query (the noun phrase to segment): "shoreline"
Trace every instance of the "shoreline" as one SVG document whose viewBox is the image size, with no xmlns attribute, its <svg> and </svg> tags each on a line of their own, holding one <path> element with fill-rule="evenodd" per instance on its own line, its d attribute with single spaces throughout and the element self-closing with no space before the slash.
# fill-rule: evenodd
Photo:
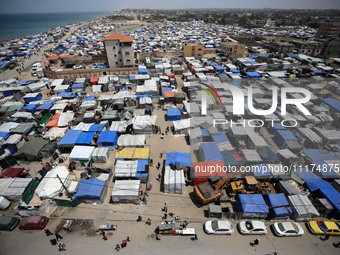
<svg viewBox="0 0 340 255">
<path fill-rule="evenodd" d="M 0 40 L 0 44 L 4 45 L 8 44 L 13 41 L 17 41 L 31 37 L 39 36 L 40 35 L 44 35 L 51 31 L 55 30 L 58 28 L 64 28 L 68 26 L 72 26 L 72 27 L 80 23 L 90 22 L 95 20 L 98 19 L 111 15 L 116 12 L 117 11 L 110 13 L 90 19 L 76 22 L 77 23 L 72 23 L 64 25 L 55 26 L 45 31 L 39 33 L 31 34 L 16 38 L 14 38 L 6 40 Z M 67 14 L 78 13 L 76 14 L 83 13 L 92 13 L 90 12 L 58 12 L 56 13 L 34 13 L 37 14 Z M 4 15 L 17 15 L 22 13 L 9 13 L 7 14 Z M 27 13 L 23 13 L 24 14 L 29 14 Z"/>
</svg>

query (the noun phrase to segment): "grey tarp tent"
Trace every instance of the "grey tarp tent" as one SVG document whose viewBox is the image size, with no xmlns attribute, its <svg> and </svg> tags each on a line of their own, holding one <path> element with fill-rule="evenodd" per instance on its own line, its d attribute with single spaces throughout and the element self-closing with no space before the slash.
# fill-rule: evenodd
<svg viewBox="0 0 340 255">
<path fill-rule="evenodd" d="M 27 142 L 20 148 L 15 156 L 18 160 L 22 159 L 23 160 L 32 161 L 37 160 L 37 156 L 38 156 L 41 150 L 41 149 L 49 142 L 41 138 L 36 138 Z"/>
</svg>

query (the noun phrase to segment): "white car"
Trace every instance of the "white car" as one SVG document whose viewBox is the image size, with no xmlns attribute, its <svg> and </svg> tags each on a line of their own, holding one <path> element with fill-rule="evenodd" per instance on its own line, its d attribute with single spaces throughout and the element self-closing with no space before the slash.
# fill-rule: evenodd
<svg viewBox="0 0 340 255">
<path fill-rule="evenodd" d="M 273 229 L 276 235 L 281 236 L 302 236 L 304 233 L 304 231 L 300 225 L 300 224 L 293 222 L 277 222 L 272 225 L 273 227 Z"/>
<path fill-rule="evenodd" d="M 265 223 L 261 221 L 254 220 L 251 220 L 247 221 L 243 221 L 239 222 L 238 227 L 241 234 L 254 234 L 263 235 L 267 234 L 267 229 Z"/>
<path fill-rule="evenodd" d="M 73 67 L 74 71 L 76 69 L 82 69 L 84 67 L 80 65 L 74 65 Z"/>
<path fill-rule="evenodd" d="M 204 225 L 204 229 L 207 234 L 224 234 L 229 235 L 233 234 L 234 230 L 233 226 L 231 222 L 227 220 L 222 220 L 216 221 L 218 220 L 213 220 L 211 221 L 207 221 Z"/>
</svg>

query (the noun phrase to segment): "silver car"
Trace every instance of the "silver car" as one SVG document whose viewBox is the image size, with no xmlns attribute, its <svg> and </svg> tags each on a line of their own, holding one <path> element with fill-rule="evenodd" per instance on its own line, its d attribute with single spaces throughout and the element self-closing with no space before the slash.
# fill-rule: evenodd
<svg viewBox="0 0 340 255">
<path fill-rule="evenodd" d="M 254 220 L 251 220 L 247 221 L 243 221 L 239 222 L 238 227 L 241 234 L 248 234 L 263 235 L 267 234 L 267 229 L 265 223 L 261 221 Z"/>
</svg>

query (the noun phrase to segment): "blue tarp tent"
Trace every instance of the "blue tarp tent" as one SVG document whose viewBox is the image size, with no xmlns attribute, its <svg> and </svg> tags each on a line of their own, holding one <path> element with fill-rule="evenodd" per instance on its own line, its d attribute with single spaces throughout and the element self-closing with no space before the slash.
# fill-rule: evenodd
<svg viewBox="0 0 340 255">
<path fill-rule="evenodd" d="M 73 199 L 89 198 L 92 199 L 100 199 L 101 196 L 103 192 L 106 182 L 107 181 L 102 181 L 96 178 L 92 178 L 94 179 L 86 180 L 81 180 L 76 194 L 74 195 Z"/>
<path fill-rule="evenodd" d="M 321 70 L 313 70 L 314 74 L 318 75 L 322 75 L 323 73 L 323 71 Z"/>
<path fill-rule="evenodd" d="M 60 141 L 58 145 L 58 147 L 73 147 L 75 144 L 80 135 L 81 135 L 82 131 L 78 130 L 73 130 L 71 129 L 67 131 Z"/>
<path fill-rule="evenodd" d="M 239 194 L 237 198 L 237 205 L 240 212 L 251 215 L 263 215 L 264 218 L 269 212 L 269 208 L 264 200 L 262 195 L 260 194 Z"/>
<path fill-rule="evenodd" d="M 332 98 L 325 98 L 327 99 L 322 99 L 323 103 L 327 105 L 329 107 L 335 110 L 335 111 L 340 112 L 340 101 L 337 100 Z"/>
<path fill-rule="evenodd" d="M 314 171 L 316 170 L 321 178 L 334 178 L 332 179 L 338 178 L 338 176 L 334 170 L 333 170 L 332 166 L 328 164 L 324 161 L 315 161 L 314 163 L 313 161 L 314 167 Z"/>
<path fill-rule="evenodd" d="M 88 131 L 95 132 L 102 132 L 102 131 L 104 128 L 106 124 L 95 124 L 91 125 Z"/>
<path fill-rule="evenodd" d="M 217 72 L 221 72 L 222 74 L 225 70 L 222 66 L 218 65 L 216 66 L 214 66 L 214 67 L 216 71 Z"/>
<path fill-rule="evenodd" d="M 84 86 L 83 83 L 77 83 L 72 85 L 72 89 L 78 88 L 82 88 Z"/>
<path fill-rule="evenodd" d="M 169 121 L 180 120 L 181 118 L 181 113 L 179 109 L 175 108 L 176 109 L 167 109 L 167 120 Z"/>
<path fill-rule="evenodd" d="M 320 188 L 320 194 L 331 204 L 334 209 L 334 211 L 336 214 L 340 212 L 340 194 L 335 188 L 331 186 L 332 187 L 326 188 Z"/>
<path fill-rule="evenodd" d="M 68 92 L 70 93 L 60 93 L 56 96 L 68 99 L 71 98 L 75 98 L 76 97 L 76 93 Z"/>
<path fill-rule="evenodd" d="M 229 141 L 226 135 L 222 132 L 215 132 L 217 133 L 212 133 L 211 136 L 215 143 L 217 144 Z"/>
<path fill-rule="evenodd" d="M 216 143 L 212 142 L 207 142 L 209 143 L 201 143 L 200 146 L 204 156 L 205 161 L 221 161 L 224 163 L 225 163 L 224 159 Z"/>
<path fill-rule="evenodd" d="M 241 89 L 243 89 L 243 87 L 242 87 L 240 82 L 236 81 L 232 81 L 234 82 L 229 82 L 228 85 L 232 85 L 237 87 Z"/>
<path fill-rule="evenodd" d="M 246 72 L 247 76 L 247 78 L 258 78 L 262 76 L 257 72 Z"/>
<path fill-rule="evenodd" d="M 0 131 L 0 137 L 4 139 L 5 140 L 7 140 L 10 135 L 10 132 L 8 132 Z"/>
<path fill-rule="evenodd" d="M 137 168 L 137 172 L 145 172 L 145 166 L 148 165 L 149 165 L 149 159 L 138 159 Z"/>
<path fill-rule="evenodd" d="M 291 141 L 298 140 L 290 130 L 276 130 L 274 136 L 274 140 L 278 146 L 280 146 L 286 141 Z"/>
<path fill-rule="evenodd" d="M 168 153 L 166 154 L 166 158 L 165 165 L 167 166 L 171 163 L 175 165 L 176 165 L 176 162 L 180 163 L 182 165 L 187 167 L 191 167 L 191 154 L 189 153 L 184 153 L 176 152 L 174 153 Z"/>
<path fill-rule="evenodd" d="M 271 162 L 279 160 L 279 158 L 272 150 L 269 146 L 265 148 L 265 153 L 261 153 L 260 151 L 261 156 L 265 163 L 266 162 Z"/>
<path fill-rule="evenodd" d="M 82 100 L 85 101 L 91 101 L 96 99 L 96 96 L 87 96 Z"/>
<path fill-rule="evenodd" d="M 96 132 L 82 132 L 76 141 L 75 145 L 76 143 L 77 145 L 81 144 L 90 144 L 92 140 L 95 133 Z"/>
<path fill-rule="evenodd" d="M 330 152 L 324 149 L 323 150 L 317 149 L 303 149 L 302 151 L 309 159 L 312 162 L 326 160 L 340 160 Z"/>
<path fill-rule="evenodd" d="M 46 104 L 44 103 L 40 105 L 37 109 L 38 110 L 50 110 L 53 106 L 53 104 Z"/>
<path fill-rule="evenodd" d="M 25 96 L 23 98 L 26 104 L 30 103 L 28 102 L 38 101 L 42 99 L 42 95 L 39 93 L 31 93 L 29 94 L 28 94 Z"/>
<path fill-rule="evenodd" d="M 139 72 L 139 74 L 148 74 L 148 72 L 146 68 L 138 68 Z"/>
<path fill-rule="evenodd" d="M 27 105 L 20 110 L 23 111 L 29 111 L 33 113 L 34 113 L 37 107 L 38 106 L 34 104 L 31 104 Z"/>
<path fill-rule="evenodd" d="M 273 210 L 275 217 L 289 217 L 292 212 L 292 211 L 286 198 L 284 194 L 285 193 L 280 193 L 276 194 L 269 194 L 268 197 L 268 201 L 270 205 L 270 206 Z"/>
<path fill-rule="evenodd" d="M 97 141 L 97 144 L 101 144 L 103 146 L 116 146 L 117 144 L 118 136 L 116 131 L 102 131 Z"/>
</svg>

